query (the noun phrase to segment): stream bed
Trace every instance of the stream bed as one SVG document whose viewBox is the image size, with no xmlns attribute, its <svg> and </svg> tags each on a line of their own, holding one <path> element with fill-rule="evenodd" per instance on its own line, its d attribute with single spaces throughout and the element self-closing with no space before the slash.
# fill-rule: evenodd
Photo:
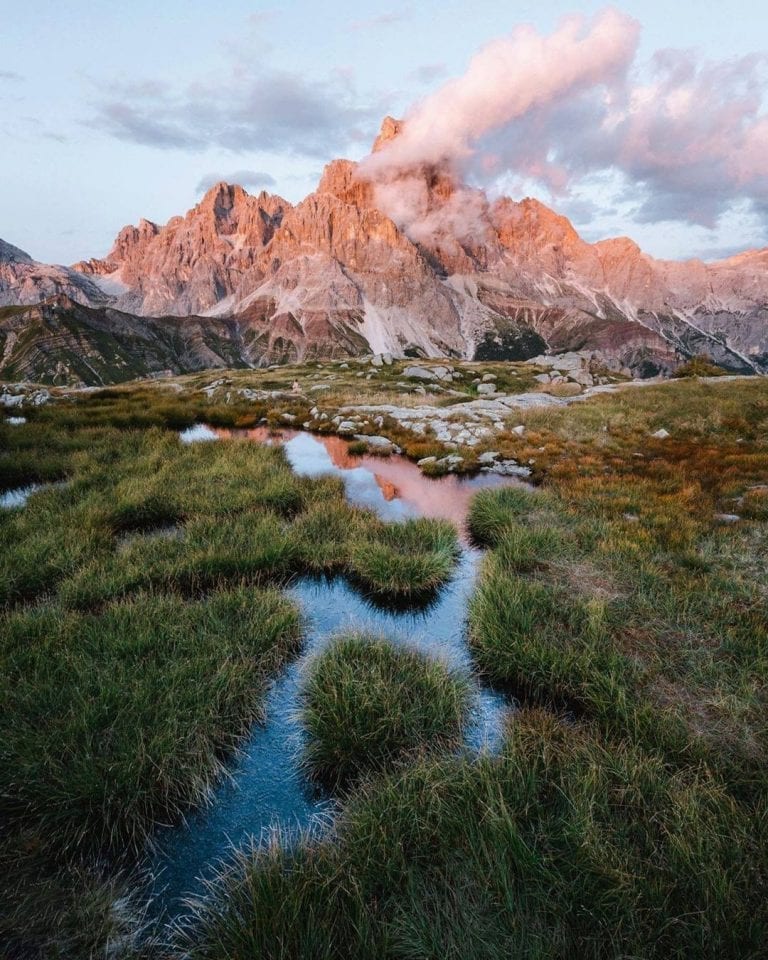
<svg viewBox="0 0 768 960">
<path fill-rule="evenodd" d="M 274 829 L 284 834 L 320 828 L 333 809 L 333 799 L 308 783 L 298 767 L 303 732 L 297 715 L 299 693 L 308 663 L 342 630 L 364 630 L 415 647 L 459 670 L 471 671 L 471 658 L 465 635 L 466 606 L 473 590 L 481 552 L 470 545 L 463 525 L 471 498 L 481 488 L 521 483 L 489 474 L 467 479 L 451 475 L 435 479 L 426 478 L 413 463 L 402 457 L 351 456 L 343 439 L 289 431 L 274 435 L 264 430 L 230 431 L 205 429 L 187 443 L 220 439 L 282 444 L 296 474 L 312 476 L 335 474 L 342 478 L 349 501 L 393 522 L 420 516 L 443 517 L 457 524 L 463 547 L 452 579 L 428 607 L 402 611 L 372 605 L 343 578 L 299 578 L 285 591 L 301 608 L 305 625 L 304 645 L 298 658 L 286 665 L 271 684 L 265 703 L 266 722 L 255 726 L 230 765 L 229 776 L 216 787 L 209 804 L 191 812 L 181 824 L 156 830 L 150 865 L 153 913 L 165 922 L 176 920 L 186 912 L 185 900 L 205 894 L 205 884 L 234 848 L 268 837 Z M 509 700 L 499 692 L 475 682 L 475 704 L 464 736 L 464 749 L 474 753 L 494 749 L 500 741 Z"/>
</svg>

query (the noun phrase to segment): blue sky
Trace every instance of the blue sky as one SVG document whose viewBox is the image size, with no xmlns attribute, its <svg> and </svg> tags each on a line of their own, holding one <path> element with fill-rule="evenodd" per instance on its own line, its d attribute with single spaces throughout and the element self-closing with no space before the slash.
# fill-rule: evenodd
<svg viewBox="0 0 768 960">
<path fill-rule="evenodd" d="M 248 189 L 268 188 L 296 202 L 313 189 L 324 163 L 337 156 L 364 157 L 383 115 L 399 115 L 453 77 L 462 75 L 476 51 L 527 21 L 544 35 L 553 31 L 564 14 L 591 14 L 604 9 L 605 3 L 504 3 L 479 0 L 471 5 L 455 2 L 409 4 L 293 2 L 277 5 L 229 0 L 182 0 L 110 2 L 27 0 L 0 27 L 0 123 L 5 147 L 0 155 L 0 236 L 44 261 L 69 262 L 106 253 L 120 227 L 143 216 L 161 223 L 193 206 L 210 178 L 238 174 Z M 571 217 L 588 239 L 628 233 L 650 252 L 660 256 L 706 255 L 768 244 L 768 176 L 759 161 L 738 177 L 749 182 L 743 197 L 733 186 L 707 214 L 692 213 L 691 190 L 680 203 L 669 179 L 625 157 L 621 171 L 582 164 L 574 153 L 569 168 L 582 171 L 560 191 L 517 168 L 495 169 L 490 189 L 537 195 Z M 698 62 L 714 60 L 732 64 L 750 54 L 768 54 L 768 21 L 763 2 L 740 0 L 729 2 L 644 2 L 619 5 L 642 26 L 634 69 L 639 79 L 656 50 L 684 49 Z M 764 59 L 744 61 L 752 96 L 764 96 L 768 86 Z M 654 177 L 654 202 L 638 200 L 645 175 Z M 712 188 L 699 173 L 696 183 L 704 201 Z M 503 135 L 514 139 L 525 131 L 512 125 Z M 562 131 L 549 152 L 563 149 Z"/>
</svg>

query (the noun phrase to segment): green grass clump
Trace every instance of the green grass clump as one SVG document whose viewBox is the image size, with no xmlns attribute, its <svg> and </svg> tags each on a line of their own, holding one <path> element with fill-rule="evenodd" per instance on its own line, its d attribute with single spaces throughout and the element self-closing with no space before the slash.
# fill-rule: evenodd
<svg viewBox="0 0 768 960">
<path fill-rule="evenodd" d="M 524 488 L 511 486 L 499 489 L 481 491 L 473 498 L 467 520 L 467 526 L 475 542 L 483 546 L 495 545 L 510 525 L 522 517 L 535 510 L 537 506 L 536 494 Z"/>
<path fill-rule="evenodd" d="M 296 850 L 275 846 L 238 859 L 222 877 L 218 897 L 202 908 L 201 922 L 185 945 L 194 960 L 244 956 L 305 958 L 347 956 L 359 959 L 421 957 L 540 960 L 544 957 L 582 958 L 639 957 L 649 960 L 758 957 L 764 944 L 766 876 L 765 820 L 753 821 L 705 771 L 674 771 L 636 746 L 604 740 L 591 729 L 560 723 L 545 713 L 527 710 L 516 717 L 501 755 L 471 762 L 464 758 L 428 758 L 360 787 L 349 799 L 329 840 L 305 840 Z"/>
<path fill-rule="evenodd" d="M 176 815 L 187 805 L 200 801 L 221 770 L 221 763 L 259 713 L 269 674 L 297 645 L 300 624 L 296 608 L 275 592 L 240 589 L 217 593 L 205 600 L 193 602 L 147 594 L 110 606 L 98 615 L 82 615 L 52 605 L 6 615 L 0 625 L 3 711 L 0 721 L 0 814 L 6 823 L 31 826 L 68 849 L 138 848 L 156 820 Z"/>
<path fill-rule="evenodd" d="M 349 571 L 354 580 L 373 598 L 418 601 L 432 596 L 451 576 L 459 551 L 456 529 L 450 522 L 421 518 L 394 524 L 380 524 L 350 546 Z"/>
<path fill-rule="evenodd" d="M 302 763 L 310 778 L 332 786 L 345 785 L 365 772 L 382 769 L 403 754 L 425 747 L 448 747 L 457 745 L 470 703 L 470 689 L 467 679 L 451 672 L 445 665 L 411 649 L 396 646 L 388 640 L 359 634 L 338 637 L 313 663 L 302 692 L 301 718 L 307 737 Z"/>
</svg>

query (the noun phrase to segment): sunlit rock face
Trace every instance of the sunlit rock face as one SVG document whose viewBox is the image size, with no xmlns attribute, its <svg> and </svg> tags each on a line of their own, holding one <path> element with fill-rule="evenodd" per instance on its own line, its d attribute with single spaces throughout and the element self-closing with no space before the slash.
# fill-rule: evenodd
<svg viewBox="0 0 768 960">
<path fill-rule="evenodd" d="M 768 372 L 768 251 L 754 251 L 717 263 L 656 261 L 626 237 L 586 244 L 569 221 L 534 199 L 490 201 L 482 191 L 462 184 L 449 160 L 394 168 L 383 161 L 405 128 L 403 122 L 387 117 L 369 157 L 360 163 L 337 159 L 326 166 L 316 191 L 296 206 L 266 191 L 252 197 L 241 186 L 216 183 L 193 209 L 161 226 L 145 220 L 121 230 L 108 256 L 65 267 L 43 266 L 9 244 L 0 244 L 0 305 L 33 303 L 61 293 L 84 305 L 107 306 L 141 317 L 208 316 L 233 320 L 240 351 L 250 363 L 388 352 L 396 356 L 443 356 L 524 359 L 547 350 L 592 350 L 643 375 L 670 371 L 684 357 L 704 352 L 731 371 Z"/>
</svg>

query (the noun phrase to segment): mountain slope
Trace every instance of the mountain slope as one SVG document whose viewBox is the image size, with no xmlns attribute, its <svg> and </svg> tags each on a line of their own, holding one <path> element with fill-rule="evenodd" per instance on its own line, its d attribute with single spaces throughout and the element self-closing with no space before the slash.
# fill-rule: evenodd
<svg viewBox="0 0 768 960">
<path fill-rule="evenodd" d="M 76 263 L 72 268 L 44 267 L 9 245 L 0 246 L 0 303 L 32 303 L 63 292 L 75 302 L 147 318 L 167 318 L 141 328 L 158 336 L 169 328 L 169 317 L 185 318 L 200 336 L 214 336 L 217 322 L 227 319 L 243 333 L 242 363 L 389 351 L 396 355 L 526 358 L 542 351 L 591 350 L 643 376 L 671 371 L 683 358 L 703 352 L 734 373 L 768 372 L 768 251 L 752 251 L 718 263 L 657 261 L 626 237 L 587 244 L 568 221 L 534 199 L 490 201 L 482 191 L 464 186 L 446 166 L 399 169 L 383 178 L 367 159 L 360 164 L 338 159 L 327 166 L 316 191 L 296 205 L 264 192 L 252 197 L 239 186 L 218 183 L 193 209 L 161 226 L 145 220 L 120 232 L 108 257 Z M 374 147 L 373 159 L 385 157 L 404 125 L 387 117 Z"/>
</svg>

